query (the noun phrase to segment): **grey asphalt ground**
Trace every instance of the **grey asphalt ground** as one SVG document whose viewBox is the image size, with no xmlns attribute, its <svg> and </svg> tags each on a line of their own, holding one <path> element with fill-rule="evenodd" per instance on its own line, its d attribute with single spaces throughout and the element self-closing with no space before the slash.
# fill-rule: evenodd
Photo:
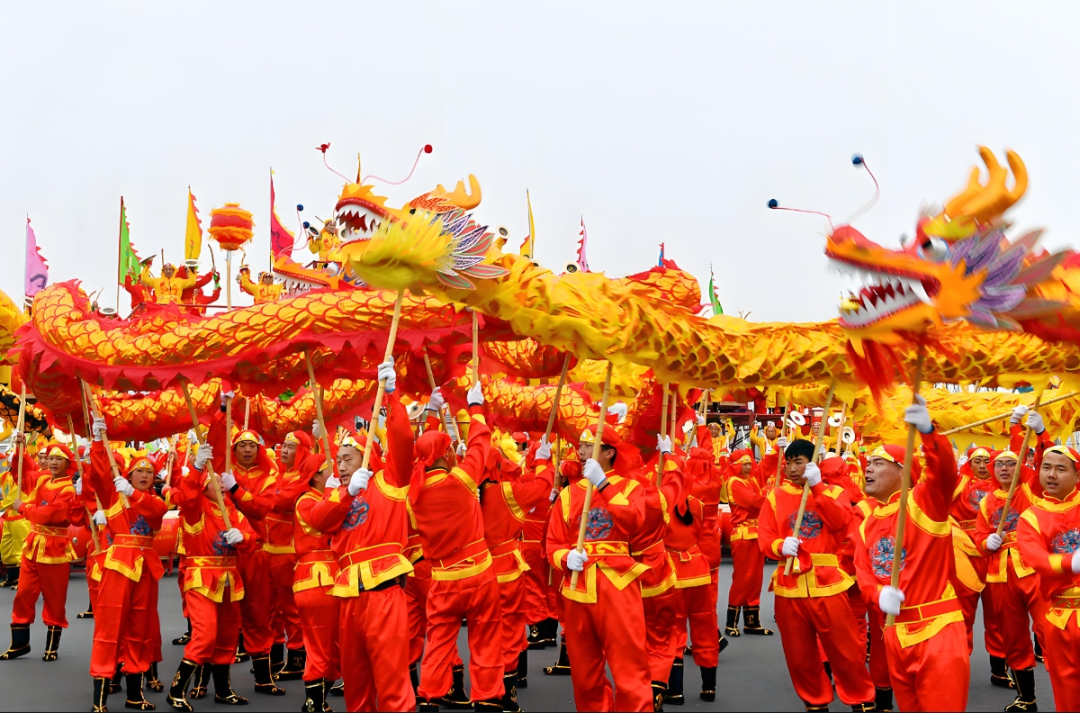
<svg viewBox="0 0 1080 713">
<path fill-rule="evenodd" d="M 84 576 L 79 570 L 71 578 L 67 610 L 70 626 L 64 633 L 58 662 L 44 663 L 39 656 L 44 649 L 45 627 L 38 622 L 32 629 L 32 654 L 10 662 L 0 662 L 0 711 L 82 711 L 90 709 L 92 686 L 88 671 L 93 629 L 93 620 L 77 620 L 74 615 L 85 608 L 88 600 Z M 701 677 L 690 659 L 685 660 L 686 704 L 681 710 L 740 711 L 800 711 L 804 708 L 792 689 L 786 670 L 779 634 L 771 637 L 744 636 L 734 639 L 719 659 L 717 701 L 708 704 L 697 699 Z M 519 694 L 520 704 L 525 711 L 575 711 L 570 678 L 543 676 L 542 667 L 555 662 L 556 648 L 529 652 L 529 687 Z M 185 629 L 175 576 L 162 580 L 160 606 L 165 661 L 160 666 L 160 677 L 168 684 L 182 655 L 182 648 L 168 643 Z M 970 686 L 969 711 L 1000 711 L 1015 698 L 1013 692 L 990 686 L 989 662 L 983 649 L 981 623 L 977 627 Z M 255 695 L 248 662 L 233 667 L 233 688 L 252 703 L 241 710 L 270 711 L 299 711 L 303 701 L 303 685 L 299 680 L 281 683 L 288 693 L 283 698 Z M 1037 672 L 1039 710 L 1054 711 L 1051 687 L 1045 669 L 1040 665 Z M 730 561 L 724 562 L 720 571 L 720 609 L 724 612 L 731 573 Z M 0 620 L 9 621 L 13 593 L 5 589 L 0 590 Z M 765 626 L 774 629 L 771 592 L 762 596 L 762 618 Z M 212 702 L 212 691 L 210 698 L 192 702 L 196 710 L 226 710 Z M 110 711 L 124 711 L 124 697 L 122 692 L 109 698 Z M 164 693 L 147 693 L 159 710 L 168 710 Z M 458 648 L 467 661 L 468 649 L 463 628 Z M 332 697 L 330 706 L 344 711 L 344 700 Z M 833 711 L 850 710 L 837 699 L 831 705 Z M 0 646 L 6 646 L 7 633 L 0 630 Z"/>
</svg>

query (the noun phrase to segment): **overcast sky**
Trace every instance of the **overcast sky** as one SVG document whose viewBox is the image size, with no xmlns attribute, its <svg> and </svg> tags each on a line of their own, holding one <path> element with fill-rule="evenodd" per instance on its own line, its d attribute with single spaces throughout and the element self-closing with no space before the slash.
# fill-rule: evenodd
<svg viewBox="0 0 1080 713">
<path fill-rule="evenodd" d="M 1047 226 L 1050 247 L 1078 243 L 1076 164 L 1080 161 L 1078 3 L 990 2 L 558 3 L 259 2 L 3 3 L 0 12 L 0 235 L 8 257 L 0 263 L 0 288 L 18 299 L 22 292 L 24 223 L 29 213 L 55 282 L 79 277 L 89 290 L 115 286 L 119 201 L 124 195 L 135 244 L 143 256 L 163 250 L 170 261 L 181 261 L 188 184 L 207 223 L 210 209 L 234 200 L 255 213 L 256 236 L 249 260 L 262 269 L 268 249 L 269 169 L 275 170 L 279 215 L 294 227 L 296 202 L 323 218 L 331 213 L 342 181 L 324 168 L 315 146 L 330 141 L 329 162 L 348 176 L 360 151 L 365 171 L 395 180 L 404 176 L 423 143 L 435 146 L 406 185 L 382 190 L 396 204 L 474 173 L 483 185 L 482 221 L 510 228 L 514 248 L 527 232 L 525 190 L 533 197 L 539 262 L 556 269 L 573 258 L 581 215 L 589 230 L 591 267 L 617 277 L 655 265 L 660 241 L 671 259 L 707 283 L 710 260 L 717 271 L 720 298 L 728 314 L 750 311 L 753 320 L 807 321 L 833 318 L 841 281 L 825 269 L 823 218 L 768 211 L 766 201 L 830 212 L 841 223 L 873 194 L 869 177 L 851 166 L 851 154 L 861 151 L 883 185 L 882 201 L 855 224 L 870 238 L 890 246 L 911 231 L 920 203 L 943 201 L 962 188 L 979 144 L 1018 150 L 1032 175 L 1027 199 L 1012 213 L 1019 227 Z"/>
</svg>

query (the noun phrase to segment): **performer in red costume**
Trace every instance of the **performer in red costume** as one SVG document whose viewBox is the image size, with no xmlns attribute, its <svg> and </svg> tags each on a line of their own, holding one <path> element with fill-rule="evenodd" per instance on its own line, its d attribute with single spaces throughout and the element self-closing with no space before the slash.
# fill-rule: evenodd
<svg viewBox="0 0 1080 713">
<path fill-rule="evenodd" d="M 772 631 L 763 627 L 760 621 L 760 594 L 763 582 L 764 555 L 758 545 L 758 515 L 763 502 L 767 468 L 754 466 L 752 451 L 743 449 L 734 451 L 731 455 L 726 482 L 731 512 L 731 547 L 733 563 L 732 581 L 729 592 L 725 633 L 731 637 L 741 636 L 738 627 L 740 611 L 744 622 L 743 632 L 756 635 L 773 635 Z"/>
<path fill-rule="evenodd" d="M 705 426 L 705 416 L 699 416 L 697 432 L 698 446 L 690 449 L 684 468 L 686 475 L 686 487 L 689 493 L 702 502 L 704 513 L 704 521 L 701 526 L 699 544 L 701 552 L 709 566 L 711 581 L 708 589 L 711 600 L 711 609 L 715 612 L 717 607 L 719 571 L 721 559 L 721 530 L 720 503 L 724 495 L 723 468 L 717 465 L 712 432 L 714 424 Z M 717 635 L 720 652 L 729 644 L 718 628 Z"/>
<path fill-rule="evenodd" d="M 409 487 L 410 509 L 423 546 L 424 557 L 432 567 L 432 579 L 427 598 L 427 647 L 418 689 L 421 711 L 438 709 L 436 700 L 451 690 L 453 660 L 462 619 L 467 621 L 470 656 L 471 699 L 476 710 L 501 710 L 503 691 L 503 651 L 498 588 L 491 555 L 484 537 L 483 517 L 477 494 L 490 449 L 490 432 L 483 415 L 483 396 L 478 382 L 466 394 L 471 418 L 466 454 L 459 465 L 448 434 L 437 431 L 427 431 L 416 440 L 416 459 Z"/>
<path fill-rule="evenodd" d="M 896 615 L 896 625 L 886 628 L 884 635 L 891 681 L 899 706 L 904 711 L 940 710 L 965 711 L 969 687 L 956 683 L 969 681 L 970 661 L 962 609 L 952 582 L 954 556 L 949 510 L 959 478 L 950 442 L 936 433 L 924 400 L 907 408 L 904 421 L 917 427 L 921 435 L 927 470 L 920 481 L 917 458 L 912 465 L 912 485 L 907 502 L 907 524 L 899 558 L 900 574 L 899 589 L 889 585 L 894 559 L 896 525 L 905 448 L 890 445 L 879 448 L 870 455 L 866 473 L 866 493 L 879 502 L 862 523 L 856 548 L 856 564 L 860 589 L 883 613 Z"/>
<path fill-rule="evenodd" d="M 633 558 L 631 545 L 645 518 L 644 488 L 624 470 L 635 454 L 633 446 L 621 450 L 618 436 L 605 428 L 598 460 L 590 459 L 596 436 L 595 425 L 581 435 L 579 453 L 583 463 L 581 478 L 571 469 L 571 479 L 553 506 L 546 549 L 551 564 L 563 572 L 562 588 L 564 621 L 575 703 L 579 710 L 600 711 L 651 711 L 653 706 L 649 661 L 645 647 L 646 631 L 639 578 L 649 567 Z M 595 490 L 587 520 L 584 553 L 576 550 L 586 491 L 590 483 Z M 572 572 L 580 572 L 576 588 L 571 588 Z M 609 666 L 614 683 L 614 694 L 604 666 Z"/>
<path fill-rule="evenodd" d="M 826 711 L 834 696 L 833 688 L 819 655 L 819 641 L 831 667 L 837 695 L 847 705 L 858 711 L 874 711 L 874 687 L 865 663 L 866 653 L 864 640 L 860 638 L 846 591 L 853 583 L 850 575 L 841 568 L 837 553 L 846 537 L 853 513 L 844 489 L 824 484 L 819 467 L 813 462 L 814 444 L 806 440 L 795 440 L 789 446 L 782 437 L 777 446 L 785 449 L 785 480 L 776 488 L 768 491 L 759 517 L 759 542 L 763 553 L 779 562 L 772 578 L 776 616 L 790 678 L 807 711 Z M 804 486 L 811 488 L 797 534 L 795 529 Z M 791 574 L 784 574 L 788 557 L 795 559 Z"/>
<path fill-rule="evenodd" d="M 158 581 L 164 573 L 160 558 L 153 549 L 153 537 L 160 528 L 167 506 L 153 489 L 154 467 L 145 455 L 138 456 L 125 468 L 115 475 L 105 450 L 107 441 L 105 420 L 95 418 L 92 426 L 93 440 L 88 482 L 83 488 L 83 497 L 96 496 L 103 509 L 93 517 L 106 519 L 112 543 L 101 563 L 102 573 L 99 591 L 95 605 L 94 634 L 89 673 L 93 678 L 93 711 L 105 711 L 110 684 L 118 663 L 123 662 L 122 672 L 126 677 L 127 709 L 154 710 L 153 704 L 146 700 L 143 690 L 144 676 L 149 674 L 155 652 L 152 647 L 158 614 Z M 118 468 L 124 459 L 116 454 Z"/>
<path fill-rule="evenodd" d="M 51 443 L 43 449 L 47 470 L 24 469 L 22 492 L 16 493 L 12 508 L 24 516 L 32 525 L 23 547 L 20 568 L 20 581 L 12 607 L 12 642 L 7 652 L 0 654 L 0 660 L 14 659 L 30 652 L 30 626 L 35 620 L 38 597 L 44 598 L 42 619 L 48 628 L 45 651 L 42 657 L 44 661 L 56 661 L 62 630 L 67 627 L 66 608 L 70 563 L 77 557 L 68 537 L 68 526 L 83 520 L 72 479 L 76 471 L 73 453 L 63 444 Z M 21 457 L 25 447 L 25 436 L 20 433 L 14 438 Z"/>
</svg>

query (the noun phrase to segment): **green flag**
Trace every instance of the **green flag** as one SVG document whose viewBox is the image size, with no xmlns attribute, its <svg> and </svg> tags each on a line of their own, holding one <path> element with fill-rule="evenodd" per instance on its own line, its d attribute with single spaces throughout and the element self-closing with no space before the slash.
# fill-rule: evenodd
<svg viewBox="0 0 1080 713">
<path fill-rule="evenodd" d="M 130 275 L 133 281 L 137 280 L 141 270 L 140 262 L 131 243 L 129 230 L 123 198 L 121 198 L 120 230 L 119 237 L 119 263 L 118 280 L 119 284 L 123 284 Z"/>
<path fill-rule="evenodd" d="M 714 282 L 715 280 L 711 264 L 710 265 L 710 280 L 708 288 L 710 300 L 713 312 L 714 315 L 723 314 L 723 309 L 716 293 Z"/>
</svg>

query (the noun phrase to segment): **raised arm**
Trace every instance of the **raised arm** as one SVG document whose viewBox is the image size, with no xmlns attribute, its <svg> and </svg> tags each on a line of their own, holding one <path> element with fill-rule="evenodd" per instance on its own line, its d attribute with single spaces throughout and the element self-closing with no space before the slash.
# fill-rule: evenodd
<svg viewBox="0 0 1080 713">
<path fill-rule="evenodd" d="M 387 395 L 388 416 L 386 422 L 386 435 L 387 441 L 385 474 L 392 486 L 405 487 L 409 484 L 414 457 L 414 438 L 407 410 L 400 400 L 399 394 L 395 391 Z"/>
</svg>

